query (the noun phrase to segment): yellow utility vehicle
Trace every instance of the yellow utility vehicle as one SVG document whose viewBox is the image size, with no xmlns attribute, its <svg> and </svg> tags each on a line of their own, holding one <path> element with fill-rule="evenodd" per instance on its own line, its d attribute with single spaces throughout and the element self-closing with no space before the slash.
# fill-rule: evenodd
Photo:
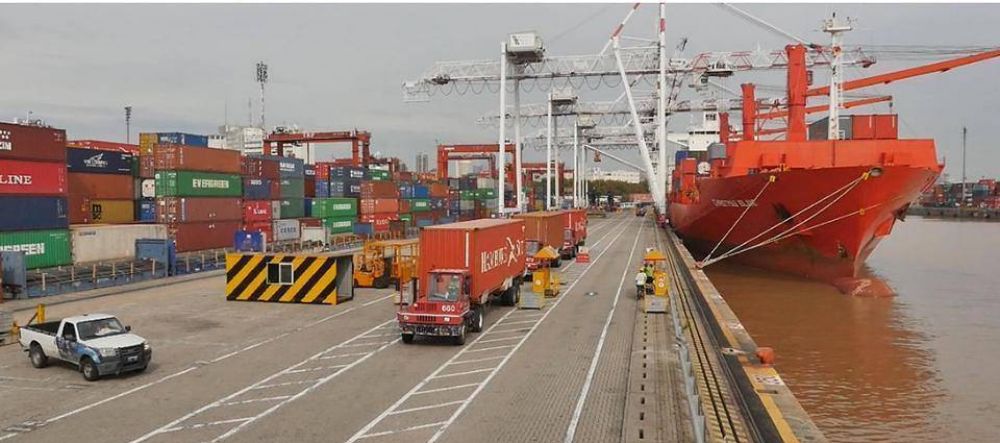
<svg viewBox="0 0 1000 443">
<path fill-rule="evenodd" d="M 364 243 L 362 251 L 354 255 L 354 274 L 353 278 L 355 287 L 384 289 L 399 281 L 401 275 L 414 275 L 417 266 L 419 251 L 419 239 L 397 239 L 395 240 L 369 240 Z"/>
</svg>

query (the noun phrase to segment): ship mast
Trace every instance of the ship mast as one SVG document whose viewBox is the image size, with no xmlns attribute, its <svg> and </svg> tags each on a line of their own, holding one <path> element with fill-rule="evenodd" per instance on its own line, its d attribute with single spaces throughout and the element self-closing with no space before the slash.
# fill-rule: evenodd
<svg viewBox="0 0 1000 443">
<path fill-rule="evenodd" d="M 828 123 L 828 140 L 840 140 L 839 113 L 843 91 L 842 40 L 842 34 L 853 29 L 850 24 L 850 20 L 844 21 L 839 20 L 834 12 L 832 17 L 824 21 L 823 31 L 829 33 L 831 37 L 831 45 L 830 49 L 832 53 L 829 100 Z"/>
</svg>

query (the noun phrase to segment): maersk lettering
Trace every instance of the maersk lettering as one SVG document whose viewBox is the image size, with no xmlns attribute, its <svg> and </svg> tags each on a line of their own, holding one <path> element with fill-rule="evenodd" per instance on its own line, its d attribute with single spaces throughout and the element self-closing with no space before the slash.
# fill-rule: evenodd
<svg viewBox="0 0 1000 443">
<path fill-rule="evenodd" d="M 31 244 L 0 245 L 0 251 L 7 252 L 24 252 L 26 256 L 43 255 L 45 254 L 45 243 L 33 243 Z"/>
<path fill-rule="evenodd" d="M 28 186 L 32 185 L 32 176 L 25 174 L 0 174 L 0 185 L 15 185 Z"/>
<path fill-rule="evenodd" d="M 229 189 L 230 185 L 229 181 L 225 180 L 213 179 L 192 179 L 192 188 L 215 189 Z"/>
</svg>

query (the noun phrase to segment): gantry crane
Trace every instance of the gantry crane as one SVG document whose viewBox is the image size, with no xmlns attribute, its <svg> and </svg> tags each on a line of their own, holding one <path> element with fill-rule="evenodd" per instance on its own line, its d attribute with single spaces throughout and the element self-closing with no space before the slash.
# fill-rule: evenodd
<svg viewBox="0 0 1000 443">
<path fill-rule="evenodd" d="M 492 160 L 497 154 L 499 150 L 499 146 L 495 144 L 455 144 L 451 145 L 438 145 L 437 150 L 437 172 L 439 181 L 449 178 L 449 162 L 453 160 Z M 514 152 L 514 144 L 507 143 L 503 152 L 513 154 Z M 490 163 L 491 175 L 500 175 L 495 163 Z M 502 193 L 502 189 L 497 192 Z"/>
<path fill-rule="evenodd" d="M 367 131 L 359 131 L 356 129 L 348 131 L 320 132 L 275 132 L 268 135 L 264 140 L 264 153 L 283 156 L 284 148 L 288 145 L 295 145 L 303 143 L 335 143 L 350 142 L 352 149 L 352 162 L 353 166 L 367 167 L 371 161 L 370 150 L 371 134 Z"/>
</svg>

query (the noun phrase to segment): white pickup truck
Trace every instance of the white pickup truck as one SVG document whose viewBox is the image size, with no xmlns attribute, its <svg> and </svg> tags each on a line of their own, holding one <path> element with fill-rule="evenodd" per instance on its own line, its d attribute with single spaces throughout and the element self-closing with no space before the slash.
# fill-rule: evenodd
<svg viewBox="0 0 1000 443">
<path fill-rule="evenodd" d="M 26 326 L 20 328 L 20 346 L 26 351 L 33 366 L 39 369 L 47 366 L 49 357 L 65 361 L 77 366 L 87 381 L 94 381 L 105 375 L 145 370 L 151 359 L 152 351 L 146 340 L 137 335 L 130 333 L 131 328 L 123 325 L 115 316 L 106 314 L 90 314 Z"/>
</svg>

